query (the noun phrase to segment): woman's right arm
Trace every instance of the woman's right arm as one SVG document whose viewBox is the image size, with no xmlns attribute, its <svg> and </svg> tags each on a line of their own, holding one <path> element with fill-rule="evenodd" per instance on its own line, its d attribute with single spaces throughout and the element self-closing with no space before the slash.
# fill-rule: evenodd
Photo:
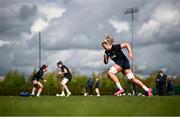
<svg viewBox="0 0 180 117">
<path fill-rule="evenodd" d="M 103 59 L 104 64 L 107 64 L 109 60 L 109 58 L 105 53 L 104 55 L 104 61 Z"/>
</svg>

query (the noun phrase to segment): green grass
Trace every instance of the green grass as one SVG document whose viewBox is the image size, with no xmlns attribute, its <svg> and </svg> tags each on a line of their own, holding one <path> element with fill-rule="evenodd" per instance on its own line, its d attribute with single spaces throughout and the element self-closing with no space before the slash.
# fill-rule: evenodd
<svg viewBox="0 0 180 117">
<path fill-rule="evenodd" d="M 67 98 L 65 97 L 46 96 L 38 97 L 20 97 L 16 96 L 11 97 L 7 96 L 1 96 L 0 99 L 0 116 L 7 115 L 11 116 L 14 115 L 19 116 L 17 115 L 22 115 L 26 116 L 27 115 L 31 116 L 35 115 L 39 116 L 52 115 L 64 115 L 68 116 L 71 115 L 78 116 L 82 115 L 97 116 L 102 115 L 100 116 L 129 115 L 135 115 L 137 116 L 141 115 L 145 116 L 152 115 L 180 115 L 180 97 L 178 96 L 160 97 L 156 96 L 152 97 L 127 96 L 120 97 L 108 96 L 94 97 L 72 96 Z"/>
</svg>

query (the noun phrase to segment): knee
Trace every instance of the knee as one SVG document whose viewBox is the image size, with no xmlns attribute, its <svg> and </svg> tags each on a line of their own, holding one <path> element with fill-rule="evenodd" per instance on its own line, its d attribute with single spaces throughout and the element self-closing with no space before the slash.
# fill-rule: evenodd
<svg viewBox="0 0 180 117">
<path fill-rule="evenodd" d="M 65 86 L 65 85 L 62 81 L 60 84 L 61 86 Z"/>
<path fill-rule="evenodd" d="M 127 79 L 133 82 L 135 79 L 134 75 L 132 74 L 134 73 L 130 73 L 126 74 Z"/>
<path fill-rule="evenodd" d="M 41 86 L 39 87 L 42 89 L 45 87 Z"/>
<path fill-rule="evenodd" d="M 114 74 L 115 76 L 115 73 L 109 70 L 107 73 L 107 75 L 109 78 L 113 77 Z"/>
<path fill-rule="evenodd" d="M 128 79 L 130 78 L 127 79 L 133 83 L 135 83 L 135 80 L 137 79 L 133 78 Z"/>
<path fill-rule="evenodd" d="M 119 72 L 117 70 L 115 67 L 111 67 L 108 71 L 107 74 L 110 78 L 111 75 L 114 75 Z"/>
<path fill-rule="evenodd" d="M 119 72 L 118 71 L 113 65 L 108 71 L 108 73 L 107 73 L 109 76 L 114 75 Z"/>
<path fill-rule="evenodd" d="M 112 73 L 109 71 L 107 73 L 108 78 L 109 77 L 110 77 Z"/>
</svg>

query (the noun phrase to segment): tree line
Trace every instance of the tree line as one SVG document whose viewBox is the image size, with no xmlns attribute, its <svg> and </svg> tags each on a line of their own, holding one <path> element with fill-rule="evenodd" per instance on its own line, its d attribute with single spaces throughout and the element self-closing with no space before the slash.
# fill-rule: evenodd
<svg viewBox="0 0 180 117">
<path fill-rule="evenodd" d="M 4 79 L 0 81 L 0 95 L 19 95 L 21 91 L 22 92 L 24 91 L 31 92 L 32 87 L 31 76 L 32 75 L 28 76 L 28 77 L 21 73 L 16 70 L 13 71 L 10 71 L 6 74 Z M 55 72 L 50 72 L 46 74 L 45 74 L 44 78 L 48 81 L 45 83 L 42 82 L 44 86 L 44 88 L 42 94 L 43 95 L 54 95 L 61 92 L 60 90 L 60 86 L 59 84 L 61 79 L 57 79 L 56 74 Z M 83 95 L 86 89 L 86 83 L 89 76 L 85 75 L 78 75 L 80 74 L 73 73 L 73 78 L 69 84 L 69 88 L 72 92 L 72 95 Z M 111 95 L 116 89 L 113 83 L 108 80 L 111 80 L 107 77 L 106 72 L 106 71 L 103 72 L 98 74 L 94 73 L 92 75 L 94 79 L 99 78 L 100 82 L 100 91 L 101 95 Z M 144 79 L 138 78 L 137 76 L 135 77 L 141 80 L 141 81 L 149 87 L 152 87 L 154 93 L 156 92 L 155 87 L 155 80 L 158 73 L 158 71 L 154 71 L 150 76 Z M 131 82 L 128 81 L 122 74 L 118 74 L 118 76 L 122 85 L 126 92 L 127 93 L 131 93 Z M 175 94 L 180 94 L 180 76 L 179 76 L 175 79 L 174 78 L 175 87 L 174 85 Z M 137 92 L 140 93 L 144 93 L 141 88 L 137 87 Z"/>
</svg>

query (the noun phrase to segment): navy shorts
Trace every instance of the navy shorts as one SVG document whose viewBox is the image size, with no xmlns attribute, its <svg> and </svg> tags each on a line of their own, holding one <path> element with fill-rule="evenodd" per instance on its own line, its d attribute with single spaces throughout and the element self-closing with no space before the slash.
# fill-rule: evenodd
<svg viewBox="0 0 180 117">
<path fill-rule="evenodd" d="M 38 82 L 38 79 L 36 78 L 32 78 L 32 81 L 37 80 Z"/>
<path fill-rule="evenodd" d="M 39 81 L 39 79 L 37 78 L 33 78 L 30 80 L 34 81 L 35 80 Z"/>
<path fill-rule="evenodd" d="M 120 66 L 123 70 L 128 69 L 130 69 L 130 64 L 128 60 L 126 59 L 122 60 L 120 60 L 115 63 Z"/>
<path fill-rule="evenodd" d="M 62 78 L 67 78 L 70 82 L 72 78 L 72 77 L 73 76 L 65 76 Z"/>
</svg>

